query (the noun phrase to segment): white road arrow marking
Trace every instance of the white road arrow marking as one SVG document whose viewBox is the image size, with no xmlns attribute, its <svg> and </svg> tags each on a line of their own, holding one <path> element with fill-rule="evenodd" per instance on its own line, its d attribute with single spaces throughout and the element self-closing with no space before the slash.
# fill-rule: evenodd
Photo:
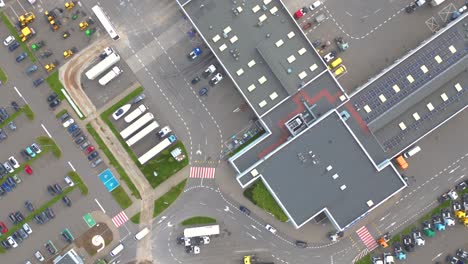
<svg viewBox="0 0 468 264">
<path fill-rule="evenodd" d="M 169 223 L 168 221 L 167 225 L 168 227 L 172 227 L 173 226 L 170 221 Z"/>
<path fill-rule="evenodd" d="M 167 217 L 166 216 L 162 216 L 161 219 L 156 223 L 158 224 L 162 223 Z"/>
<path fill-rule="evenodd" d="M 256 240 L 257 238 L 249 233 L 247 231 L 246 234 L 250 236 L 252 239 Z"/>
<path fill-rule="evenodd" d="M 230 210 L 228 206 L 226 206 L 224 210 L 224 211 L 228 212 Z"/>
<path fill-rule="evenodd" d="M 396 222 L 392 222 L 389 226 L 384 229 L 389 229 L 390 228 L 396 224 Z"/>
</svg>

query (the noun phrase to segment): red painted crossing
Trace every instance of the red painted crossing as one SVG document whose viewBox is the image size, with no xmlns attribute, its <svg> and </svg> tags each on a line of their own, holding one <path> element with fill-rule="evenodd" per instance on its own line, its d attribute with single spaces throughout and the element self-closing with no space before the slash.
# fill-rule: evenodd
<svg viewBox="0 0 468 264">
<path fill-rule="evenodd" d="M 207 167 L 191 167 L 190 170 L 190 178 L 208 178 L 213 179 L 215 176 L 215 168 Z"/>
<path fill-rule="evenodd" d="M 359 237 L 368 249 L 371 251 L 378 247 L 378 245 L 376 241 L 365 226 L 359 228 L 356 232 Z"/>
<path fill-rule="evenodd" d="M 128 221 L 129 219 L 125 213 L 126 212 L 122 211 L 121 212 L 112 218 L 112 221 L 117 228 Z"/>
</svg>

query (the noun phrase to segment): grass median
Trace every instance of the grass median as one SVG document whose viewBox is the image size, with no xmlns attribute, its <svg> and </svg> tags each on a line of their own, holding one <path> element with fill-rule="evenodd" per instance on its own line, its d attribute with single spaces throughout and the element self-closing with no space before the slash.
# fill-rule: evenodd
<svg viewBox="0 0 468 264">
<path fill-rule="evenodd" d="M 192 217 L 185 220 L 181 223 L 182 226 L 197 225 L 208 224 L 212 224 L 216 223 L 216 219 L 210 217 L 204 216 L 194 216 L 196 217 Z"/>
<path fill-rule="evenodd" d="M 288 218 L 276 201 L 267 189 L 265 185 L 262 180 L 259 179 L 244 191 L 244 196 L 256 205 L 268 212 L 272 214 L 277 220 L 284 222 L 288 221 Z"/>
<path fill-rule="evenodd" d="M 63 86 L 59 79 L 59 75 L 58 71 L 56 71 L 50 75 L 46 78 L 46 81 L 51 89 L 57 94 L 59 99 L 61 100 L 65 99 L 65 97 L 61 90 L 63 87 Z"/>
<path fill-rule="evenodd" d="M 122 106 L 130 102 L 130 100 L 143 92 L 143 87 L 138 87 L 118 102 L 109 108 L 101 114 L 101 118 L 118 139 L 121 144 L 138 167 L 153 188 L 155 188 L 167 179 L 183 168 L 188 165 L 188 158 L 186 158 L 180 162 L 178 162 L 170 155 L 170 151 L 178 147 L 182 150 L 183 154 L 187 157 L 187 152 L 182 142 L 178 142 L 168 149 L 163 151 L 155 158 L 151 160 L 144 165 L 140 165 L 136 156 L 128 145 L 124 141 L 121 137 L 119 132 L 114 127 L 110 119 L 111 114 Z M 157 173 L 157 177 L 153 176 L 156 171 Z"/>
<path fill-rule="evenodd" d="M 1 125 L 0 123 L 0 128 L 2 128 L 12 121 L 16 119 L 20 114 L 24 113 L 28 119 L 29 120 L 31 121 L 34 120 L 34 113 L 31 109 L 29 105 L 25 104 L 27 105 L 22 106 L 19 111 L 12 113 L 6 120 L 5 119 Z"/>
<path fill-rule="evenodd" d="M 2 84 L 6 84 L 8 79 L 6 74 L 2 68 L 0 68 L 0 80 Z"/>
<path fill-rule="evenodd" d="M 66 174 L 72 179 L 72 180 L 75 184 L 80 190 L 82 195 L 85 196 L 88 194 L 88 188 L 79 175 L 79 174 L 73 171 L 71 171 Z"/>
<path fill-rule="evenodd" d="M 115 157 L 105 144 L 102 139 L 97 132 L 92 126 L 89 122 L 86 126 L 86 127 L 88 131 L 95 140 L 101 150 L 102 150 L 109 160 L 110 164 L 108 165 L 112 165 L 117 171 L 120 176 L 121 179 L 125 182 L 132 193 L 133 196 L 138 199 L 141 199 L 141 196 L 138 190 L 131 180 L 127 173 L 116 159 Z"/>
<path fill-rule="evenodd" d="M 42 136 L 37 138 L 37 142 L 41 145 L 44 151 L 51 151 L 52 154 L 58 159 L 61 157 L 62 153 L 60 149 L 57 145 L 54 140 L 50 138 L 45 136 Z"/>
<path fill-rule="evenodd" d="M 37 61 L 37 60 L 29 48 L 26 44 L 27 43 L 22 42 L 18 32 L 16 28 L 10 21 L 6 15 L 5 16 L 4 12 L 1 12 L 0 15 L 3 22 L 9 30 L 11 34 L 15 37 L 16 41 L 20 44 L 21 48 L 25 51 L 30 59 L 33 63 Z"/>
<path fill-rule="evenodd" d="M 135 224 L 139 224 L 140 222 L 140 217 L 141 213 L 140 212 L 136 214 L 131 217 L 130 220 L 132 222 Z"/>
<path fill-rule="evenodd" d="M 175 186 L 173 187 L 166 193 L 154 202 L 154 205 L 153 218 L 157 216 L 161 213 L 173 203 L 181 193 L 184 189 L 187 180 L 186 179 L 181 182 Z"/>
<path fill-rule="evenodd" d="M 131 206 L 132 204 L 132 202 L 130 198 L 123 188 L 120 185 L 111 192 L 111 194 L 116 201 L 120 206 L 123 209 L 125 209 Z"/>
</svg>

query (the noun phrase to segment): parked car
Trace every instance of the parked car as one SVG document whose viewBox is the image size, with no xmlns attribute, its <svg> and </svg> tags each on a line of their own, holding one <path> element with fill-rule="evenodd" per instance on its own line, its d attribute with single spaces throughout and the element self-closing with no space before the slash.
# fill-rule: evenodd
<svg viewBox="0 0 468 264">
<path fill-rule="evenodd" d="M 12 177 L 8 177 L 6 180 L 6 181 L 10 187 L 15 188 L 16 188 L 17 185 L 15 181 Z"/>
<path fill-rule="evenodd" d="M 145 99 L 146 95 L 142 93 L 142 94 L 139 95 L 134 98 L 133 97 L 132 104 L 136 104 L 140 102 L 144 99 Z"/>
<path fill-rule="evenodd" d="M 201 79 L 197 76 L 193 78 L 191 82 L 192 86 L 193 85 L 199 82 L 200 80 Z"/>
<path fill-rule="evenodd" d="M 22 61 L 27 58 L 27 54 L 24 52 L 22 53 L 16 57 L 16 62 L 18 62 L 18 63 Z"/>
<path fill-rule="evenodd" d="M 34 218 L 37 224 L 41 225 L 44 224 L 44 221 L 40 215 L 35 215 Z"/>
<path fill-rule="evenodd" d="M 8 160 L 11 165 L 12 165 L 14 169 L 16 169 L 20 167 L 20 165 L 14 156 L 10 156 Z"/>
<path fill-rule="evenodd" d="M 12 108 L 13 106 L 14 111 L 16 111 L 16 112 L 20 110 L 20 108 L 17 102 L 16 101 L 12 101 L 11 104 Z"/>
<path fill-rule="evenodd" d="M 59 118 L 62 123 L 65 122 L 69 117 L 70 119 L 70 114 L 69 116 L 68 112 L 66 112 L 59 117 Z"/>
<path fill-rule="evenodd" d="M 213 86 L 217 84 L 223 79 L 223 75 L 221 73 L 217 73 L 214 77 L 211 78 L 210 83 Z"/>
<path fill-rule="evenodd" d="M 43 262 L 45 260 L 41 252 L 40 251 L 36 251 L 34 254 L 34 255 L 38 261 Z"/>
<path fill-rule="evenodd" d="M 89 154 L 95 150 L 94 146 L 90 145 L 92 146 L 87 147 L 85 151 L 86 154 Z"/>
<path fill-rule="evenodd" d="M 0 233 L 2 234 L 6 234 L 4 233 L 8 232 L 8 228 L 6 227 L 5 223 L 0 221 Z"/>
<path fill-rule="evenodd" d="M 63 127 L 67 128 L 68 127 L 75 122 L 73 118 L 71 118 L 69 119 L 64 122 L 63 123 Z"/>
<path fill-rule="evenodd" d="M 98 165 L 102 163 L 102 159 L 100 158 L 97 159 L 91 163 L 91 165 L 93 168 L 98 166 Z"/>
<path fill-rule="evenodd" d="M 17 220 L 17 222 L 19 222 L 24 221 L 24 217 L 20 211 L 17 211 L 15 214 L 15 216 Z"/>
<path fill-rule="evenodd" d="M 62 187 L 57 183 L 53 185 L 55 192 L 55 193 L 60 194 L 63 192 Z"/>
<path fill-rule="evenodd" d="M 67 232 L 63 231 L 62 233 L 61 231 L 61 235 L 64 241 L 68 243 L 72 243 L 73 239 Z"/>
<path fill-rule="evenodd" d="M 52 245 L 50 241 L 46 243 L 45 246 L 45 247 L 50 254 L 53 255 L 56 253 L 56 250 Z"/>
<path fill-rule="evenodd" d="M 34 65 L 32 65 L 28 67 L 25 72 L 27 75 L 30 75 L 38 70 L 38 66 Z"/>
<path fill-rule="evenodd" d="M 39 78 L 35 80 L 34 79 L 33 84 L 36 88 L 37 87 L 43 83 L 44 81 L 44 79 L 43 78 Z"/>
<path fill-rule="evenodd" d="M 25 150 L 21 150 L 23 151 L 20 151 L 20 153 L 24 160 L 26 160 L 26 161 L 31 159 L 31 157 L 29 156 Z"/>
<path fill-rule="evenodd" d="M 12 121 L 8 123 L 8 126 L 10 130 L 15 131 L 17 129 L 16 124 L 14 121 Z"/>
<path fill-rule="evenodd" d="M 55 218 L 55 214 L 54 212 L 51 208 L 47 208 L 46 207 L 45 212 L 50 219 L 51 219 Z"/>
<path fill-rule="evenodd" d="M 86 140 L 86 136 L 82 135 L 84 136 L 81 136 L 76 139 L 75 138 L 75 142 L 78 146 L 79 145 L 85 141 Z"/>
<path fill-rule="evenodd" d="M 82 130 L 79 128 L 77 129 L 71 133 L 72 138 L 76 138 L 82 134 Z"/>
<path fill-rule="evenodd" d="M 41 153 L 41 149 L 39 145 L 36 143 L 32 143 L 30 146 L 31 150 L 32 150 L 37 154 Z"/>
<path fill-rule="evenodd" d="M 4 140 L 8 137 L 4 130 L 0 129 L 0 142 Z"/>
<path fill-rule="evenodd" d="M 9 186 L 7 182 L 4 182 L 1 187 L 7 192 L 11 192 L 11 187 Z"/>
<path fill-rule="evenodd" d="M 72 203 L 69 197 L 67 196 L 63 196 L 62 199 L 63 202 L 66 206 L 71 207 Z"/>
<path fill-rule="evenodd" d="M 4 249 L 10 249 L 11 247 L 11 246 L 7 240 L 3 240 L 2 239 L 1 244 Z"/>
<path fill-rule="evenodd" d="M 12 44 L 15 40 L 14 36 L 10 35 L 4 40 L 3 44 L 8 47 L 8 46 Z"/>
<path fill-rule="evenodd" d="M 8 161 L 7 161 L 3 163 L 4 168 L 10 173 L 13 173 L 14 171 L 14 170 Z"/>
<path fill-rule="evenodd" d="M 32 169 L 29 165 L 25 165 L 24 170 L 28 175 L 32 175 L 33 174 L 33 170 Z"/>
<path fill-rule="evenodd" d="M 83 143 L 80 145 L 80 147 L 83 151 L 85 149 L 91 144 L 90 141 L 87 141 Z"/>
<path fill-rule="evenodd" d="M 249 209 L 244 206 L 241 205 L 239 208 L 240 210 L 241 211 L 247 215 L 251 215 L 249 214 L 251 213 Z"/>
<path fill-rule="evenodd" d="M 17 49 L 20 45 L 17 41 L 14 41 L 8 48 L 10 52 L 11 52 Z"/>
<path fill-rule="evenodd" d="M 56 99 L 49 103 L 49 107 L 53 110 L 58 106 L 59 106 L 61 102 L 60 99 L 56 98 L 58 99 Z"/>
<path fill-rule="evenodd" d="M 74 183 L 71 178 L 67 175 L 67 176 L 64 177 L 64 179 L 68 186 L 72 187 L 73 185 L 74 187 Z"/>
<path fill-rule="evenodd" d="M 44 221 L 45 222 L 49 222 L 50 220 L 50 219 L 44 211 L 40 214 L 41 216 L 41 217 Z"/>
<path fill-rule="evenodd" d="M 7 237 L 7 241 L 11 247 L 16 248 L 18 245 L 16 241 L 14 240 L 12 236 L 8 236 L 10 237 Z"/>
<path fill-rule="evenodd" d="M 87 159 L 90 161 L 97 157 L 99 154 L 97 151 L 93 151 L 92 153 L 88 155 Z"/>
<path fill-rule="evenodd" d="M 33 212 L 35 209 L 31 201 L 27 200 L 26 202 L 25 200 L 25 205 L 26 209 L 30 212 Z"/>
<path fill-rule="evenodd" d="M 32 232 L 32 230 L 28 223 L 24 223 L 22 229 L 23 227 L 23 229 L 27 234 L 31 234 Z"/>
<path fill-rule="evenodd" d="M 29 146 L 25 148 L 26 153 L 33 158 L 37 155 L 36 154 L 30 147 L 31 146 Z"/>
<path fill-rule="evenodd" d="M 18 184 L 20 184 L 22 181 L 20 177 L 16 174 L 12 176 L 13 180 Z"/>
<path fill-rule="evenodd" d="M 67 130 L 70 134 L 71 133 L 78 129 L 80 127 L 76 124 L 73 124 L 71 125 L 67 128 Z"/>
<path fill-rule="evenodd" d="M 58 94 L 54 92 L 50 94 L 47 98 L 47 102 L 51 102 L 57 98 L 58 98 Z M 64 113 L 67 114 L 69 113 Z"/>
<path fill-rule="evenodd" d="M 16 225 L 18 221 L 14 213 L 10 213 L 9 216 L 10 221 L 15 225 Z"/>
<path fill-rule="evenodd" d="M 23 240 L 27 238 L 28 238 L 29 234 L 24 230 L 21 228 L 17 230 L 17 231 L 19 235 Z"/>
<path fill-rule="evenodd" d="M 9 117 L 9 115 L 7 111 L 4 107 L 1 107 L 0 110 L 0 116 L 4 118 L 4 119 L 8 119 Z"/>
<path fill-rule="evenodd" d="M 52 196 L 55 196 L 57 194 L 55 189 L 52 185 L 48 185 L 47 188 L 48 193 Z"/>
</svg>

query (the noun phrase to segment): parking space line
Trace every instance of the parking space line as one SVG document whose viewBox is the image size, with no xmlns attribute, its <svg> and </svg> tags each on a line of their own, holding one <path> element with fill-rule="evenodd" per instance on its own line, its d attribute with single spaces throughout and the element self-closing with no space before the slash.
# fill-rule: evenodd
<svg viewBox="0 0 468 264">
<path fill-rule="evenodd" d="M 46 133 L 50 138 L 53 138 L 49 132 L 44 125 L 45 124 L 41 124 L 41 126 Z"/>
<path fill-rule="evenodd" d="M 20 17 L 18 15 L 11 5 L 10 4 L 10 8 L 15 15 L 16 17 Z"/>
<path fill-rule="evenodd" d="M 17 0 L 17 2 L 24 11 L 25 13 L 26 11 L 26 10 L 20 2 L 21 1 Z"/>
<path fill-rule="evenodd" d="M 103 212 L 104 213 L 106 213 L 105 209 L 104 209 L 97 199 L 96 198 L 94 199 L 97 204 Z"/>
<path fill-rule="evenodd" d="M 76 172 L 76 170 L 73 165 L 72 165 L 70 161 L 68 161 L 69 166 L 71 167 L 74 172 Z"/>
<path fill-rule="evenodd" d="M 17 93 L 20 97 L 20 99 L 21 97 L 23 101 L 27 104 L 29 103 L 27 101 L 19 91 L 15 85 L 14 88 Z"/>
</svg>

